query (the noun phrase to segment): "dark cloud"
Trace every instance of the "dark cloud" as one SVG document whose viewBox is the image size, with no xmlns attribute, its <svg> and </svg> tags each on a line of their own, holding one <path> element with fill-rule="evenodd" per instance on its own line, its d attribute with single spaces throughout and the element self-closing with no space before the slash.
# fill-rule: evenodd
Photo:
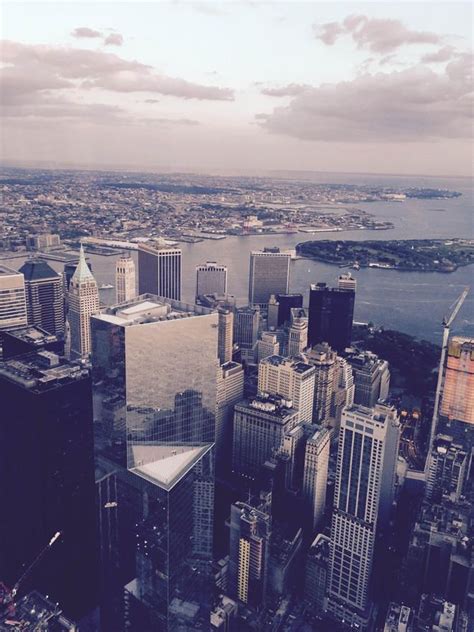
<svg viewBox="0 0 474 632">
<path fill-rule="evenodd" d="M 456 138 L 469 137 L 472 132 L 471 63 L 467 56 L 449 63 L 444 74 L 438 74 L 426 67 L 420 66 L 392 73 L 365 74 L 351 81 L 334 84 L 325 84 L 308 90 L 293 99 L 287 106 L 275 108 L 272 113 L 260 115 L 258 119 L 260 125 L 271 132 L 306 140 L 362 142 L 384 142 L 421 141 L 439 138 Z"/>
<path fill-rule="evenodd" d="M 103 34 L 99 31 L 88 27 L 78 27 L 72 31 L 71 35 L 76 38 L 102 38 Z"/>
<path fill-rule="evenodd" d="M 2 59 L 5 65 L 0 71 L 2 94 L 2 104 L 13 104 L 36 105 L 39 109 L 45 105 L 46 92 L 61 91 L 61 97 L 65 90 L 75 91 L 85 88 L 90 89 L 95 88 L 116 92 L 135 93 L 148 92 L 188 99 L 213 100 L 233 100 L 233 92 L 229 89 L 199 84 L 156 73 L 152 67 L 134 60 L 126 60 L 115 54 L 94 50 L 23 44 L 4 40 L 1 44 Z"/>
<path fill-rule="evenodd" d="M 440 44 L 442 40 L 441 36 L 433 32 L 412 30 L 405 26 L 401 21 L 393 19 L 386 19 L 370 18 L 364 15 L 350 15 L 342 23 L 334 22 L 326 23 L 321 25 L 315 24 L 313 27 L 316 38 L 320 40 L 327 45 L 333 45 L 341 36 L 346 35 L 350 36 L 360 49 L 366 49 L 379 54 L 385 54 L 393 51 L 404 45 L 413 44 Z"/>
<path fill-rule="evenodd" d="M 261 90 L 261 93 L 267 96 L 278 97 L 292 96 L 296 96 L 301 94 L 311 87 L 306 84 L 299 84 L 293 83 L 287 85 L 274 88 L 265 88 Z"/>
<path fill-rule="evenodd" d="M 124 40 L 123 36 L 119 33 L 111 33 L 111 34 L 107 36 L 104 40 L 104 44 L 107 45 L 122 46 Z"/>
</svg>

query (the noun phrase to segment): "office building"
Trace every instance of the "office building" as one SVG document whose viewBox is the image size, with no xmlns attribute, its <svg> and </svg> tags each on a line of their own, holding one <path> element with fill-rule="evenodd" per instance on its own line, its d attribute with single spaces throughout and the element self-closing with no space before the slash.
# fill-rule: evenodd
<svg viewBox="0 0 474 632">
<path fill-rule="evenodd" d="M 305 353 L 306 362 L 315 368 L 315 384 L 313 408 L 313 423 L 329 423 L 331 415 L 331 407 L 333 400 L 337 369 L 337 354 L 326 344 L 322 343 L 316 345 Z"/>
<path fill-rule="evenodd" d="M 334 420 L 337 431 L 339 428 L 342 412 L 345 407 L 350 407 L 354 403 L 355 389 L 353 372 L 349 363 L 343 358 L 337 356 L 336 363 L 337 363 L 334 389 L 331 407 L 330 417 Z"/>
<path fill-rule="evenodd" d="M 260 326 L 260 312 L 259 308 L 243 307 L 236 309 L 234 316 L 234 342 L 243 350 L 251 351 L 253 355 L 253 349 L 258 337 Z"/>
<path fill-rule="evenodd" d="M 297 583 L 299 583 L 300 567 L 302 559 L 303 532 L 301 527 L 290 528 L 273 522 L 270 544 L 270 554 L 268 562 L 268 573 L 267 592 L 273 597 L 285 597 L 291 593 Z"/>
<path fill-rule="evenodd" d="M 251 400 L 243 400 L 234 407 L 233 449 L 232 468 L 237 475 L 253 478 L 257 476 L 262 466 L 280 447 L 284 434 L 298 423 L 298 411 L 293 408 L 291 402 L 277 396 L 268 396 L 260 395 Z"/>
<path fill-rule="evenodd" d="M 53 602 L 37 591 L 35 590 L 20 598 L 15 604 L 14 609 L 9 608 L 0 610 L 0 632 L 16 632 L 19 630 L 62 632 L 77 632 L 78 628 L 73 622 L 62 613 L 61 605 Z"/>
<path fill-rule="evenodd" d="M 272 294 L 269 300 L 267 310 L 267 324 L 268 328 L 274 330 L 278 328 L 278 320 L 279 304 L 274 294 Z"/>
<path fill-rule="evenodd" d="M 237 602 L 224 595 L 219 595 L 219 602 L 215 605 L 211 614 L 210 627 L 210 632 L 237 632 L 237 626 L 238 606 Z"/>
<path fill-rule="evenodd" d="M 326 283 L 319 283 L 310 287 L 308 337 L 308 345 L 313 346 L 318 343 L 327 342 L 336 352 L 341 352 L 351 344 L 352 327 L 354 310 L 355 292 L 351 290 L 327 287 Z"/>
<path fill-rule="evenodd" d="M 257 364 L 267 357 L 279 354 L 280 350 L 280 343 L 277 334 L 274 332 L 269 331 L 265 331 L 260 334 L 259 340 L 257 340 L 255 347 L 255 360 Z"/>
<path fill-rule="evenodd" d="M 116 303 L 122 303 L 134 299 L 136 295 L 136 288 L 135 265 L 132 257 L 128 254 L 122 254 L 116 261 L 115 281 L 116 285 Z"/>
<path fill-rule="evenodd" d="M 64 265 L 64 269 L 63 273 L 65 288 L 65 297 L 67 300 L 67 292 L 68 294 L 71 279 L 76 270 L 77 266 L 79 262 L 79 258 L 78 257 L 68 260 Z M 87 266 L 92 274 L 92 266 L 90 262 L 86 259 Z"/>
<path fill-rule="evenodd" d="M 234 314 L 232 310 L 223 308 L 218 308 L 218 356 L 220 364 L 224 364 L 232 361 L 233 344 Z"/>
<path fill-rule="evenodd" d="M 58 248 L 61 244 L 60 236 L 57 234 L 41 234 L 37 235 L 33 235 L 26 238 L 26 245 L 29 250 L 48 250 Z"/>
<path fill-rule="evenodd" d="M 468 455 L 463 446 L 456 443 L 451 436 L 439 434 L 435 437 L 430 460 L 426 486 L 426 497 L 433 502 L 439 502 L 443 499 L 447 499 L 451 502 L 455 503 L 459 502 L 463 489 L 468 469 L 469 461 Z"/>
<path fill-rule="evenodd" d="M 92 388 L 89 372 L 79 364 L 67 362 L 50 351 L 41 351 L 0 363 L 0 399 L 2 403 L 0 426 L 0 504 L 4 509 L 0 523 L 0 565 L 3 581 L 12 586 L 58 531 L 61 535 L 47 553 L 47 558 L 34 569 L 34 586 L 60 604 L 68 616 L 79 620 L 97 606 L 97 570 L 94 471 Z"/>
<path fill-rule="evenodd" d="M 287 356 L 293 356 L 298 355 L 304 352 L 308 345 L 308 320 L 307 309 L 291 309 L 291 323 L 288 332 Z"/>
<path fill-rule="evenodd" d="M 93 346 L 92 361 L 95 373 L 101 384 L 97 398 L 105 402 L 111 399 L 117 402 L 114 421 L 117 431 L 111 444 L 116 462 L 126 468 L 128 492 L 118 503 L 128 502 L 131 518 L 120 526 L 120 539 L 127 543 L 123 557 L 132 555 L 132 566 L 121 562 L 120 575 L 125 586 L 127 615 L 131 629 L 192 630 L 208 625 L 211 609 L 213 525 L 214 511 L 214 439 L 215 435 L 218 374 L 218 313 L 209 309 L 147 294 L 126 303 L 106 308 L 91 319 Z M 117 435 L 121 428 L 121 442 Z"/>
<path fill-rule="evenodd" d="M 219 369 L 217 388 L 216 429 L 216 467 L 219 474 L 227 474 L 230 472 L 232 460 L 232 449 L 234 405 L 241 401 L 244 395 L 244 371 L 242 365 L 232 361 L 221 365 Z"/>
<path fill-rule="evenodd" d="M 326 610 L 328 580 L 329 574 L 330 538 L 320 532 L 312 543 L 307 554 L 305 567 L 304 598 L 313 612 L 321 614 Z"/>
<path fill-rule="evenodd" d="M 229 592 L 231 597 L 252 608 L 258 608 L 265 603 L 267 592 L 268 570 L 268 563 L 270 551 L 271 523 L 271 517 L 268 511 L 262 506 L 256 507 L 246 503 L 238 501 L 231 505 L 230 528 Z"/>
<path fill-rule="evenodd" d="M 196 297 L 214 294 L 223 296 L 227 294 L 227 266 L 217 264 L 217 262 L 209 261 L 205 264 L 196 266 Z"/>
<path fill-rule="evenodd" d="M 319 428 L 306 441 L 304 461 L 303 486 L 302 490 L 305 503 L 308 511 L 312 533 L 321 523 L 325 512 L 326 504 L 326 494 L 328 475 L 328 471 L 330 448 L 330 432 L 325 428 Z"/>
<path fill-rule="evenodd" d="M 3 343 L 3 359 L 5 360 L 36 351 L 50 351 L 58 355 L 64 355 L 64 339 L 50 333 L 36 326 L 26 326 L 8 330 L 2 331 Z"/>
<path fill-rule="evenodd" d="M 357 288 L 357 279 L 353 278 L 350 272 L 341 274 L 338 278 L 338 289 L 343 290 L 350 290 L 355 292 Z"/>
<path fill-rule="evenodd" d="M 27 312 L 25 292 L 24 275 L 1 264 L 0 265 L 0 330 L 23 326 L 27 324 Z"/>
<path fill-rule="evenodd" d="M 280 248 L 265 248 L 264 250 L 251 252 L 250 257 L 249 282 L 249 304 L 252 306 L 258 306 L 266 309 L 271 295 L 287 294 L 289 290 L 289 282 L 291 257 L 290 253 L 280 252 Z"/>
<path fill-rule="evenodd" d="M 57 273 L 43 259 L 28 259 L 19 270 L 24 276 L 28 324 L 38 326 L 52 334 L 60 336 L 64 336 L 65 325 L 63 286 L 63 278 Z"/>
<path fill-rule="evenodd" d="M 384 625 L 383 632 L 413 632 L 413 611 L 407 606 L 392 602 L 389 605 Z"/>
<path fill-rule="evenodd" d="M 287 358 L 277 355 L 271 355 L 260 362 L 258 369 L 258 391 L 273 395 L 277 395 L 292 402 L 293 406 L 298 412 L 298 421 L 311 422 L 312 416 L 315 382 L 315 368 L 297 358 Z"/>
<path fill-rule="evenodd" d="M 303 306 L 303 295 L 298 293 L 294 293 L 292 294 L 278 294 L 276 298 L 278 303 L 278 321 L 277 325 L 280 326 L 288 324 L 292 321 L 291 314 L 291 309 L 301 309 Z"/>
<path fill-rule="evenodd" d="M 147 293 L 179 301 L 181 297 L 182 273 L 182 252 L 180 248 L 169 246 L 161 242 L 148 242 L 146 243 L 140 243 L 138 249 L 138 293 L 141 295 Z"/>
<path fill-rule="evenodd" d="M 388 397 L 390 382 L 390 371 L 388 362 L 380 358 L 375 354 L 367 351 L 359 352 L 349 353 L 346 358 L 352 369 L 354 380 L 354 403 L 367 407 L 373 407 L 380 400 L 384 400 Z"/>
<path fill-rule="evenodd" d="M 449 342 L 444 381 L 443 394 L 439 413 L 450 421 L 454 420 L 474 425 L 474 338 L 454 337 Z"/>
<path fill-rule="evenodd" d="M 73 275 L 70 282 L 68 298 L 68 320 L 70 328 L 70 348 L 72 357 L 78 357 L 87 358 L 91 352 L 91 344 L 90 317 L 99 310 L 99 293 L 97 284 L 86 262 L 83 248 L 81 244 L 79 262 Z"/>
<path fill-rule="evenodd" d="M 355 405 L 343 411 L 340 429 L 330 548 L 330 570 L 328 612 L 338 621 L 344 620 L 348 625 L 358 625 L 362 631 L 368 628 L 371 617 L 371 606 L 369 598 L 369 585 L 372 568 L 375 542 L 378 531 L 388 520 L 393 499 L 396 463 L 398 454 L 399 432 L 399 422 L 395 408 L 379 405 L 372 409 Z"/>
</svg>

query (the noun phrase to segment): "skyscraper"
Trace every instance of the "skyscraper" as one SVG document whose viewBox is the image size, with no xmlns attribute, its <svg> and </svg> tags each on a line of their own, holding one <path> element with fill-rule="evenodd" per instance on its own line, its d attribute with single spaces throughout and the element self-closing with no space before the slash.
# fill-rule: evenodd
<svg viewBox="0 0 474 632">
<path fill-rule="evenodd" d="M 205 264 L 196 266 L 196 290 L 195 297 L 213 294 L 220 296 L 227 294 L 227 266 L 217 264 L 217 262 L 209 261 Z"/>
<path fill-rule="evenodd" d="M 253 352 L 254 346 L 257 340 L 260 327 L 260 308 L 243 307 L 237 309 L 234 313 L 234 341 L 240 348 L 242 352 L 242 361 L 253 360 Z"/>
<path fill-rule="evenodd" d="M 287 358 L 277 355 L 273 355 L 261 361 L 258 368 L 258 391 L 274 395 L 278 395 L 292 402 L 294 407 L 298 412 L 298 421 L 312 422 L 313 412 L 313 403 L 315 384 L 315 368 L 297 358 Z"/>
<path fill-rule="evenodd" d="M 34 569 L 33 585 L 60 603 L 65 612 L 74 618 L 81 618 L 97 605 L 97 575 L 92 398 L 92 388 L 89 372 L 78 364 L 65 361 L 49 351 L 40 351 L 0 363 L 0 399 L 2 403 L 2 414 L 0 420 L 0 505 L 4 508 L 0 522 L 0 566 L 3 580 L 12 586 L 58 531 L 61 537 L 48 552 L 46 559 Z"/>
<path fill-rule="evenodd" d="M 216 430 L 216 466 L 218 473 L 228 474 L 231 468 L 232 456 L 233 423 L 234 411 L 234 405 L 243 399 L 244 391 L 244 371 L 242 365 L 232 361 L 221 365 L 218 378 L 217 389 Z"/>
<path fill-rule="evenodd" d="M 71 355 L 74 357 L 87 357 L 91 352 L 90 316 L 99 310 L 99 294 L 97 284 L 86 262 L 83 248 L 81 244 L 79 262 L 73 275 L 70 282 L 68 301 L 69 306 L 68 313 L 68 321 L 70 326 L 71 346 Z"/>
<path fill-rule="evenodd" d="M 27 313 L 25 293 L 24 277 L 21 273 L 0 264 L 0 330 L 27 325 Z"/>
<path fill-rule="evenodd" d="M 309 347 L 322 342 L 326 342 L 338 352 L 342 352 L 345 348 L 350 346 L 351 340 L 355 294 L 354 290 L 327 287 L 326 283 L 319 283 L 310 287 L 309 310 L 308 341 Z"/>
<path fill-rule="evenodd" d="M 283 294 L 287 294 L 289 290 L 289 282 L 291 257 L 290 253 L 280 252 L 279 248 L 265 248 L 264 250 L 251 252 L 250 257 L 249 284 L 249 305 L 266 308 L 271 295 Z"/>
<path fill-rule="evenodd" d="M 359 405 L 367 407 L 373 407 L 379 399 L 384 400 L 388 397 L 390 382 L 390 371 L 388 362 L 380 358 L 375 354 L 367 351 L 362 352 L 350 353 L 346 358 L 352 369 L 354 380 L 354 402 Z"/>
<path fill-rule="evenodd" d="M 63 287 L 63 278 L 51 268 L 46 261 L 39 259 L 28 259 L 20 269 L 25 279 L 25 289 L 27 309 L 28 324 L 37 325 L 52 334 L 62 336 L 65 328 Z"/>
<path fill-rule="evenodd" d="M 278 326 L 291 322 L 291 310 L 294 309 L 303 307 L 303 295 L 298 293 L 291 294 L 278 294 L 276 298 L 279 306 L 278 311 Z"/>
<path fill-rule="evenodd" d="M 300 308 L 299 309 L 293 308 L 291 311 L 291 324 L 288 331 L 288 343 L 287 356 L 293 356 L 304 352 L 308 344 L 308 319 L 307 310 Z"/>
<path fill-rule="evenodd" d="M 233 342 L 233 338 L 234 316 L 233 311 L 223 308 L 218 308 L 218 355 L 220 363 L 223 364 L 230 362 L 232 360 Z"/>
<path fill-rule="evenodd" d="M 125 302 L 133 299 L 136 295 L 135 265 L 132 257 L 128 254 L 123 254 L 116 260 L 116 273 L 115 277 L 116 281 L 116 299 L 117 303 Z"/>
<path fill-rule="evenodd" d="M 280 344 L 277 335 L 273 332 L 261 332 L 259 339 L 256 343 L 255 348 L 255 361 L 257 364 L 267 357 L 277 355 L 280 350 Z"/>
<path fill-rule="evenodd" d="M 441 403 L 440 414 L 450 421 L 454 420 L 474 425 L 474 338 L 453 337 L 449 343 L 444 380 L 443 394 Z"/>
<path fill-rule="evenodd" d="M 311 528 L 314 531 L 321 522 L 325 512 L 330 448 L 330 432 L 325 428 L 319 428 L 307 439 L 305 450 L 303 482 L 303 495 L 308 510 Z"/>
<path fill-rule="evenodd" d="M 342 290 L 351 290 L 355 292 L 357 288 L 357 279 L 353 278 L 350 272 L 341 274 L 338 278 L 338 288 Z"/>
<path fill-rule="evenodd" d="M 340 429 L 333 515 L 331 528 L 329 597 L 328 611 L 337 620 L 358 625 L 360 630 L 366 630 L 371 616 L 369 589 L 377 531 L 388 519 L 394 492 L 394 484 L 399 438 L 399 424 L 396 409 L 378 404 L 373 410 L 355 405 L 343 411 Z"/>
<path fill-rule="evenodd" d="M 333 400 L 335 386 L 337 366 L 337 354 L 326 344 L 317 344 L 305 354 L 308 363 L 314 367 L 315 371 L 315 383 L 313 409 L 313 423 L 327 423 L 331 415 L 331 407 Z"/>
<path fill-rule="evenodd" d="M 211 604 L 211 574 L 214 504 L 214 444 L 218 365 L 218 313 L 209 309 L 147 294 L 126 303 L 105 309 L 92 318 L 93 353 L 92 358 L 94 370 L 102 380 L 97 399 L 117 402 L 117 428 L 122 428 L 122 439 L 114 441 L 115 459 L 126 471 L 131 519 L 121 525 L 120 541 L 127 542 L 126 556 L 133 555 L 133 566 L 121 568 L 131 629 L 192 630 L 208 625 Z"/>
<path fill-rule="evenodd" d="M 148 293 L 179 301 L 181 299 L 182 269 L 181 263 L 182 257 L 182 252 L 180 248 L 173 247 L 159 242 L 148 242 L 145 244 L 139 243 L 138 254 L 138 269 L 139 293 L 140 295 Z"/>
</svg>

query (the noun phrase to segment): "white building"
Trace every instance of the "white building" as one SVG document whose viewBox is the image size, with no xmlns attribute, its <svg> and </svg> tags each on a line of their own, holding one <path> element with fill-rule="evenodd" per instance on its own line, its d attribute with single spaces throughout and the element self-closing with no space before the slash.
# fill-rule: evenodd
<svg viewBox="0 0 474 632">
<path fill-rule="evenodd" d="M 312 528 L 316 529 L 323 517 L 325 511 L 328 470 L 330 451 L 330 432 L 325 428 L 319 428 L 306 442 L 304 467 L 303 482 L 303 495 L 309 508 L 312 522 Z"/>
<path fill-rule="evenodd" d="M 98 286 L 86 262 L 83 248 L 81 244 L 79 262 L 70 282 L 68 303 L 69 307 L 68 316 L 68 320 L 70 328 L 70 342 L 71 356 L 76 357 L 87 357 L 91 352 L 91 340 L 90 317 L 94 314 L 98 312 L 100 306 Z"/>
<path fill-rule="evenodd" d="M 227 267 L 223 265 L 218 265 L 217 262 L 209 261 L 205 264 L 196 266 L 196 297 L 212 294 L 222 296 L 227 294 Z"/>
<path fill-rule="evenodd" d="M 27 324 L 27 308 L 26 304 L 24 274 L 0 264 L 0 330 L 15 327 L 23 326 Z"/>
<path fill-rule="evenodd" d="M 116 299 L 117 303 L 125 302 L 134 299 L 136 295 L 135 265 L 131 256 L 126 254 L 122 254 L 116 263 Z"/>
</svg>

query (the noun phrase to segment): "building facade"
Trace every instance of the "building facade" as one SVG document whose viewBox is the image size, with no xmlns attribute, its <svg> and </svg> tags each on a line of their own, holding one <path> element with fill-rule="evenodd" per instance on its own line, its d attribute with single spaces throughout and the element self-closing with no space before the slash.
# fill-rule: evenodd
<svg viewBox="0 0 474 632">
<path fill-rule="evenodd" d="M 224 364 L 232 360 L 233 344 L 234 314 L 230 309 L 218 308 L 218 355 L 220 363 Z"/>
<path fill-rule="evenodd" d="M 217 264 L 217 262 L 209 261 L 205 264 L 196 266 L 196 297 L 214 294 L 219 296 L 223 296 L 227 294 L 227 266 Z"/>
<path fill-rule="evenodd" d="M 303 481 L 302 491 L 308 511 L 311 528 L 313 533 L 320 524 L 324 515 L 326 506 L 326 496 L 330 450 L 330 432 L 325 428 L 318 428 L 308 439 L 306 443 L 305 450 Z"/>
<path fill-rule="evenodd" d="M 25 278 L 25 291 L 27 307 L 28 324 L 38 326 L 54 335 L 63 336 L 65 329 L 63 282 L 61 275 L 57 273 L 43 259 L 28 259 L 20 269 Z"/>
<path fill-rule="evenodd" d="M 0 330 L 27 325 L 27 313 L 24 278 L 23 274 L 0 264 Z"/>
<path fill-rule="evenodd" d="M 450 420 L 460 421 L 469 424 L 474 424 L 474 338 L 453 337 L 449 343 L 444 380 L 443 394 L 441 403 L 440 414 Z"/>
<path fill-rule="evenodd" d="M 341 352 L 351 344 L 352 329 L 355 295 L 354 290 L 327 287 L 326 283 L 319 283 L 310 287 L 309 309 L 308 342 L 309 346 L 324 342 L 328 343 L 336 352 Z"/>
<path fill-rule="evenodd" d="M 98 312 L 100 306 L 98 286 L 86 262 L 83 247 L 81 246 L 79 262 L 71 279 L 69 287 L 68 300 L 68 320 L 70 328 L 70 345 L 72 357 L 88 357 L 91 352 L 91 338 L 90 319 L 92 315 Z"/>
<path fill-rule="evenodd" d="M 138 292 L 140 295 L 148 293 L 179 301 L 181 297 L 182 275 L 182 252 L 180 248 L 172 247 L 156 242 L 154 243 L 139 244 L 138 253 Z"/>
<path fill-rule="evenodd" d="M 288 253 L 280 252 L 279 248 L 265 248 L 264 250 L 251 252 L 250 257 L 249 282 L 249 304 L 254 307 L 258 306 L 266 309 L 271 295 L 287 294 L 289 290 L 289 283 L 291 255 Z"/>
<path fill-rule="evenodd" d="M 315 385 L 313 407 L 313 419 L 314 423 L 328 423 L 331 416 L 331 407 L 334 395 L 337 370 L 337 354 L 326 344 L 322 343 L 316 345 L 305 354 L 308 364 L 314 367 L 315 373 Z"/>
<path fill-rule="evenodd" d="M 135 264 L 131 256 L 127 254 L 122 254 L 116 261 L 115 281 L 116 285 L 116 299 L 117 303 L 125 302 L 134 299 L 136 295 L 136 287 Z"/>
</svg>

